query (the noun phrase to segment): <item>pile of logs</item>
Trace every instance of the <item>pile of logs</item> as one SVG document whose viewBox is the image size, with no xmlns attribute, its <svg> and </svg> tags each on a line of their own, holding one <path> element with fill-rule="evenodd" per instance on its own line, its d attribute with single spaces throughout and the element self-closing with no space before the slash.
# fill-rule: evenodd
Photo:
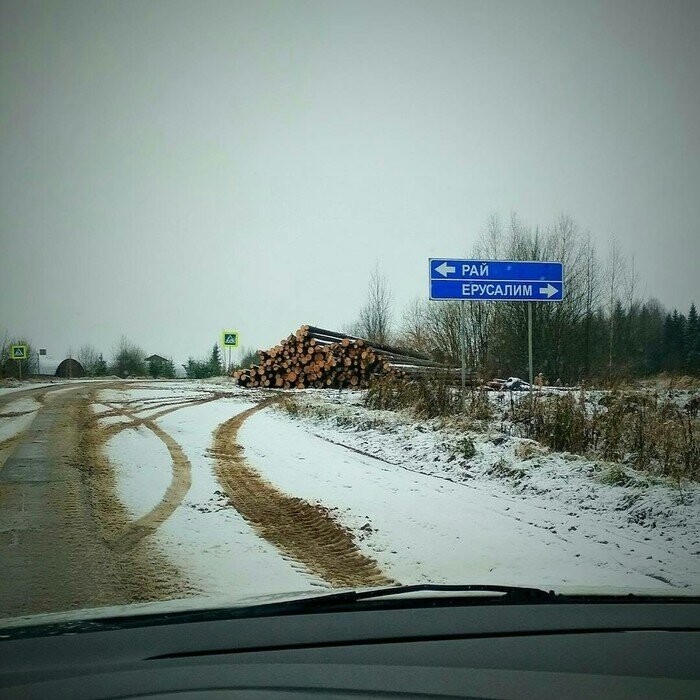
<svg viewBox="0 0 700 700">
<path fill-rule="evenodd" d="M 311 326 L 303 326 L 272 349 L 259 352 L 260 363 L 248 369 L 234 371 L 232 376 L 240 386 L 284 389 L 327 388 L 341 389 L 346 388 L 358 389 L 365 388 L 372 377 L 391 373 L 406 377 L 420 376 L 425 372 L 434 370 L 440 366 L 424 354 L 375 343 L 370 344 L 364 339 Z"/>
</svg>

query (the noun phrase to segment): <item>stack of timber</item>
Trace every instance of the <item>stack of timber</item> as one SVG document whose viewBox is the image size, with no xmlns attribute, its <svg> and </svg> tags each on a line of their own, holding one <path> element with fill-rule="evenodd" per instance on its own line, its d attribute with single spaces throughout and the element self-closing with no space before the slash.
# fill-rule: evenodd
<svg viewBox="0 0 700 700">
<path fill-rule="evenodd" d="M 324 388 L 341 389 L 345 388 L 360 389 L 367 386 L 372 377 L 390 374 L 407 378 L 417 378 L 440 369 L 440 365 L 421 353 L 370 342 L 364 339 L 312 326 L 303 326 L 270 350 L 259 352 L 260 363 L 246 370 L 236 370 L 232 376 L 240 386 L 285 389 Z"/>
</svg>

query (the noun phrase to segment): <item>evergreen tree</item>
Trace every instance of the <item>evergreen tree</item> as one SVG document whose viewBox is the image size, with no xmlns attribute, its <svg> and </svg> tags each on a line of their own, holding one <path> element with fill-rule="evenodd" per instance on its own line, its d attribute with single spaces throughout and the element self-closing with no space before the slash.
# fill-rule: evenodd
<svg viewBox="0 0 700 700">
<path fill-rule="evenodd" d="M 157 378 L 175 378 L 175 368 L 172 359 L 160 358 L 155 358 L 149 362 L 149 372 L 152 377 Z"/>
<path fill-rule="evenodd" d="M 693 374 L 700 374 L 700 321 L 696 307 L 692 302 L 689 312 L 686 324 L 685 333 L 685 361 L 686 371 Z"/>
<path fill-rule="evenodd" d="M 209 376 L 218 376 L 222 375 L 223 371 L 221 360 L 220 352 L 218 344 L 214 344 L 209 361 Z"/>
<path fill-rule="evenodd" d="M 165 378 L 175 378 L 176 376 L 175 369 L 175 365 L 172 358 L 167 358 L 163 364 L 162 370 L 163 372 L 162 376 Z"/>
<path fill-rule="evenodd" d="M 95 364 L 94 371 L 94 376 L 106 376 L 108 370 L 106 361 L 105 361 L 101 352 Z"/>
</svg>

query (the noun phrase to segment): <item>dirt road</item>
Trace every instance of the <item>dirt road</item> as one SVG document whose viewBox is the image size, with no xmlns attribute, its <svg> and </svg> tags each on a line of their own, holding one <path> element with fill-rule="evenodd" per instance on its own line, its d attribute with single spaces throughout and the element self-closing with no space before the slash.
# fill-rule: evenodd
<svg viewBox="0 0 700 700">
<path fill-rule="evenodd" d="M 36 390 L 29 393 L 41 396 L 43 404 L 29 429 L 17 438 L 17 443 L 0 471 L 0 555 L 3 571 L 0 581 L 0 617 L 159 599 L 187 595 L 189 587 L 172 565 L 146 543 L 125 551 L 111 546 L 111 538 L 126 527 L 128 519 L 112 488 L 109 468 L 100 452 L 95 419 L 89 407 L 94 386 L 78 385 L 67 391 Z M 16 394 L 6 398 L 18 399 Z"/>
<path fill-rule="evenodd" d="M 1 444 L 6 462 L 0 461 L 0 558 L 4 564 L 0 582 L 0 618 L 60 610 L 187 597 L 201 592 L 179 568 L 177 558 L 162 552 L 154 536 L 175 512 L 187 508 L 186 498 L 192 486 L 192 464 L 177 439 L 160 425 L 159 420 L 180 410 L 215 403 L 228 396 L 225 392 L 209 391 L 165 398 L 132 398 L 140 392 L 158 391 L 157 383 L 74 384 L 27 390 L 0 397 L 0 417 L 12 418 L 23 411 L 11 411 L 13 403 L 30 397 L 40 405 L 30 426 Z M 236 440 L 237 430 L 248 416 L 269 404 L 270 398 L 247 412 L 234 408 L 197 449 L 215 459 L 215 475 L 228 499 L 226 507 L 234 510 L 293 567 L 332 586 L 377 585 L 391 582 L 374 561 L 357 550 L 351 534 L 320 506 L 289 497 L 259 476 L 245 461 Z M 126 431 L 143 435 L 144 430 L 165 447 L 171 462 L 169 483 L 147 511 L 134 516 L 120 498 L 115 467 L 106 457 L 105 444 Z"/>
</svg>

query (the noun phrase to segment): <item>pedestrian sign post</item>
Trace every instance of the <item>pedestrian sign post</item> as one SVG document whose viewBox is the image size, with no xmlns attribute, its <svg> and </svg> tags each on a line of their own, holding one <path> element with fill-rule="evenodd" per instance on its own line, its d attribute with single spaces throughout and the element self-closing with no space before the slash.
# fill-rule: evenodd
<svg viewBox="0 0 700 700">
<path fill-rule="evenodd" d="M 222 336 L 222 344 L 224 347 L 233 348 L 238 347 L 239 343 L 239 336 L 237 331 L 223 331 Z"/>
<path fill-rule="evenodd" d="M 227 355 L 228 355 L 227 360 L 226 371 L 229 372 L 231 368 L 231 349 L 239 347 L 239 335 L 238 331 L 232 330 L 224 330 L 222 333 L 222 346 L 228 350 Z"/>
<path fill-rule="evenodd" d="M 562 262 L 552 261 L 516 261 L 431 258 L 429 262 L 429 296 L 430 300 L 460 301 L 460 326 L 462 365 L 462 404 L 464 409 L 465 384 L 464 301 L 528 302 L 528 347 L 530 392 L 533 383 L 532 336 L 532 302 L 562 302 L 564 295 L 564 271 Z"/>
<path fill-rule="evenodd" d="M 27 345 L 11 345 L 10 350 L 10 358 L 16 360 L 18 364 L 18 368 L 19 378 L 21 381 L 21 361 L 28 359 L 28 350 Z"/>
</svg>

